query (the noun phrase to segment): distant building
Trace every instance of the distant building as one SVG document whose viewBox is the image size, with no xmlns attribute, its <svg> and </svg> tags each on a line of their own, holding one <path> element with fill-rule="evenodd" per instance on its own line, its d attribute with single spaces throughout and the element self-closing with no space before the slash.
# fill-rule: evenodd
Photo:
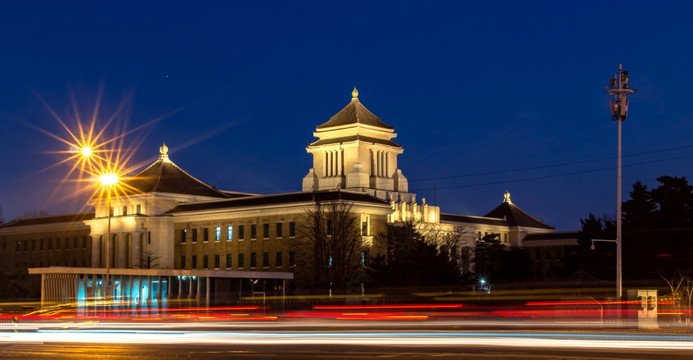
<svg viewBox="0 0 693 360">
<path fill-rule="evenodd" d="M 123 185 L 131 195 L 111 199 L 93 198 L 90 203 L 96 211 L 89 213 L 14 220 L 0 227 L 1 254 L 3 263 L 14 269 L 41 275 L 41 299 L 46 302 L 82 301 L 103 296 L 108 289 L 105 279 L 110 278 L 112 298 L 161 302 L 174 299 L 193 298 L 204 304 L 230 302 L 258 291 L 271 295 L 282 295 L 288 290 L 301 289 L 306 276 L 297 268 L 300 242 L 305 242 L 297 231 L 305 219 L 306 207 L 316 200 L 349 202 L 360 219 L 364 253 L 374 257 L 385 250 L 376 235 L 383 232 L 387 223 L 414 221 L 423 232 L 437 231 L 458 234 L 456 250 L 462 271 L 473 271 L 473 258 L 469 255 L 476 239 L 493 233 L 506 246 L 524 247 L 529 245 L 526 239 L 556 232 L 553 228 L 527 214 L 511 202 L 509 192 L 501 204 L 484 216 L 446 214 L 409 192 L 407 180 L 397 165 L 397 158 L 403 151 L 402 146 L 394 142 L 394 128 L 381 120 L 362 105 L 355 88 L 350 103 L 325 123 L 318 126 L 314 134 L 318 139 L 306 148 L 313 157 L 313 165 L 302 181 L 302 192 L 262 195 L 218 190 L 189 174 L 170 160 L 166 145 L 161 146 L 159 159 Z"/>
</svg>

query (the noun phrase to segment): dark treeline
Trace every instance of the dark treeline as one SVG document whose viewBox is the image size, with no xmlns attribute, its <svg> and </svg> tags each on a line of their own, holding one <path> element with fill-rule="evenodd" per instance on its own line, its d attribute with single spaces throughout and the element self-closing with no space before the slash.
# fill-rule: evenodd
<svg viewBox="0 0 693 360">
<path fill-rule="evenodd" d="M 623 271 L 624 283 L 650 283 L 661 282 L 661 277 L 693 270 L 693 186 L 689 185 L 685 177 L 662 176 L 656 179 L 659 185 L 651 189 L 639 181 L 633 185 L 629 199 L 623 203 L 622 226 Z M 608 279 L 613 277 L 616 247 L 611 243 L 596 243 L 594 252 L 590 249 L 592 239 L 616 239 L 616 221 L 606 216 L 598 217 L 591 213 L 587 218 L 581 220 L 582 227 L 580 248 L 575 255 L 581 267 L 599 278 Z"/>
</svg>

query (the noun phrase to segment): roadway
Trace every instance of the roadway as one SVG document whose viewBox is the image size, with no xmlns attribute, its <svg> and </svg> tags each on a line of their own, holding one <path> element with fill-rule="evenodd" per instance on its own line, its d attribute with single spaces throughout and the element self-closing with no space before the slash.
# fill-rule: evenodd
<svg viewBox="0 0 693 360">
<path fill-rule="evenodd" d="M 453 359 L 689 359 L 693 356 L 693 334 L 688 328 L 669 330 L 602 329 L 589 326 L 575 326 L 571 328 L 543 328 L 523 329 L 520 321 L 515 327 L 452 321 L 438 322 L 354 321 L 342 322 L 304 320 L 254 323 L 226 321 L 220 322 L 150 322 L 146 323 L 89 321 L 23 323 L 14 328 L 5 328 L 0 334 L 0 358 L 5 359 L 244 359 L 304 359 L 309 358 L 332 359 L 422 359 L 426 358 Z"/>
</svg>

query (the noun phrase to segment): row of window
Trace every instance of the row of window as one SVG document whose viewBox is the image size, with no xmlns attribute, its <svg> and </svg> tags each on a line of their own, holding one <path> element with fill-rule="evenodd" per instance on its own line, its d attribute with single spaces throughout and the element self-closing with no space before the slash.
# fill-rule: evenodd
<svg viewBox="0 0 693 360">
<path fill-rule="evenodd" d="M 135 215 L 139 215 L 142 214 L 141 211 L 141 206 L 140 204 L 136 204 L 134 208 L 134 213 Z M 128 206 L 122 206 L 120 215 L 124 216 L 128 215 Z M 110 211 L 109 215 L 112 216 L 114 216 L 114 207 L 111 207 L 109 211 Z"/>
<path fill-rule="evenodd" d="M 229 241 L 234 239 L 234 226 L 228 225 L 225 230 L 225 240 Z M 245 231 L 245 225 L 237 225 L 237 240 L 244 240 L 246 236 Z M 270 235 L 270 223 L 264 223 L 262 227 L 262 239 L 269 239 Z M 275 238 L 283 238 L 283 223 L 275 223 Z M 215 241 L 222 241 L 222 226 L 216 226 L 213 235 Z M 250 239 L 253 240 L 257 238 L 257 224 L 250 224 Z M 201 228 L 202 240 L 205 242 L 209 241 L 210 233 L 209 228 Z M 188 238 L 188 229 L 180 229 L 180 239 L 181 243 L 186 243 Z M 296 226 L 295 222 L 289 222 L 289 237 L 295 237 L 296 233 Z M 191 228 L 191 241 L 194 243 L 198 241 L 198 228 Z"/>
<path fill-rule="evenodd" d="M 53 244 L 56 250 L 60 250 L 62 245 L 66 251 L 70 248 L 70 238 L 66 237 L 64 240 L 59 238 L 54 239 L 46 239 L 18 240 L 15 244 L 15 251 L 31 251 L 40 250 L 53 250 Z M 81 248 L 87 248 L 87 236 L 82 236 L 80 240 L 76 235 L 72 240 L 72 248 L 77 249 L 81 243 Z M 3 251 L 6 248 L 5 243 L 3 243 Z"/>
<path fill-rule="evenodd" d="M 237 256 L 237 268 L 243 268 L 246 266 L 244 253 L 239 253 Z M 279 267 L 283 266 L 283 255 L 281 251 L 275 253 L 275 266 Z M 270 263 L 270 252 L 264 252 L 261 267 L 269 267 Z M 250 262 L 249 266 L 253 268 L 257 267 L 257 256 L 255 252 L 251 252 L 250 255 Z M 232 254 L 226 254 L 226 259 L 225 268 L 233 268 L 233 258 Z M 209 259 L 208 255 L 202 255 L 202 269 L 209 269 Z M 289 254 L 289 266 L 296 266 L 296 261 L 295 252 L 291 251 Z M 217 269 L 221 268 L 220 263 L 221 256 L 219 254 L 215 254 L 213 268 Z M 191 255 L 191 268 L 194 269 L 198 268 L 197 255 Z M 181 258 L 181 269 L 186 269 L 187 267 L 186 257 L 184 254 Z"/>
</svg>

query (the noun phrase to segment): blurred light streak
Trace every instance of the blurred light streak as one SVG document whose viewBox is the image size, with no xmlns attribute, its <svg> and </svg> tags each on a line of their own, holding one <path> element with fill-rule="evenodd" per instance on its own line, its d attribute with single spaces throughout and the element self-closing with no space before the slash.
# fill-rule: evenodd
<svg viewBox="0 0 693 360">
<path fill-rule="evenodd" d="M 245 332 L 229 331 L 221 332 L 217 331 L 123 330 L 106 329 L 102 330 L 84 329 L 76 330 L 40 330 L 29 332 L 0 333 L 0 343 L 31 343 L 47 341 L 53 343 L 146 344 L 197 344 L 221 345 L 225 344 L 302 345 L 357 345 L 429 346 L 434 345 L 457 346 L 490 346 L 530 348 L 574 348 L 597 349 L 601 348 L 634 350 L 639 349 L 693 350 L 693 335 L 671 335 L 612 333 L 518 332 L 505 332 L 477 331 L 471 332 L 449 331 L 381 331 L 355 332 L 333 331 L 261 331 Z"/>
<path fill-rule="evenodd" d="M 400 305 L 317 305 L 313 306 L 313 309 L 320 310 L 343 310 L 366 309 L 374 310 L 375 309 L 457 309 L 462 307 L 462 304 L 404 304 Z"/>
</svg>

